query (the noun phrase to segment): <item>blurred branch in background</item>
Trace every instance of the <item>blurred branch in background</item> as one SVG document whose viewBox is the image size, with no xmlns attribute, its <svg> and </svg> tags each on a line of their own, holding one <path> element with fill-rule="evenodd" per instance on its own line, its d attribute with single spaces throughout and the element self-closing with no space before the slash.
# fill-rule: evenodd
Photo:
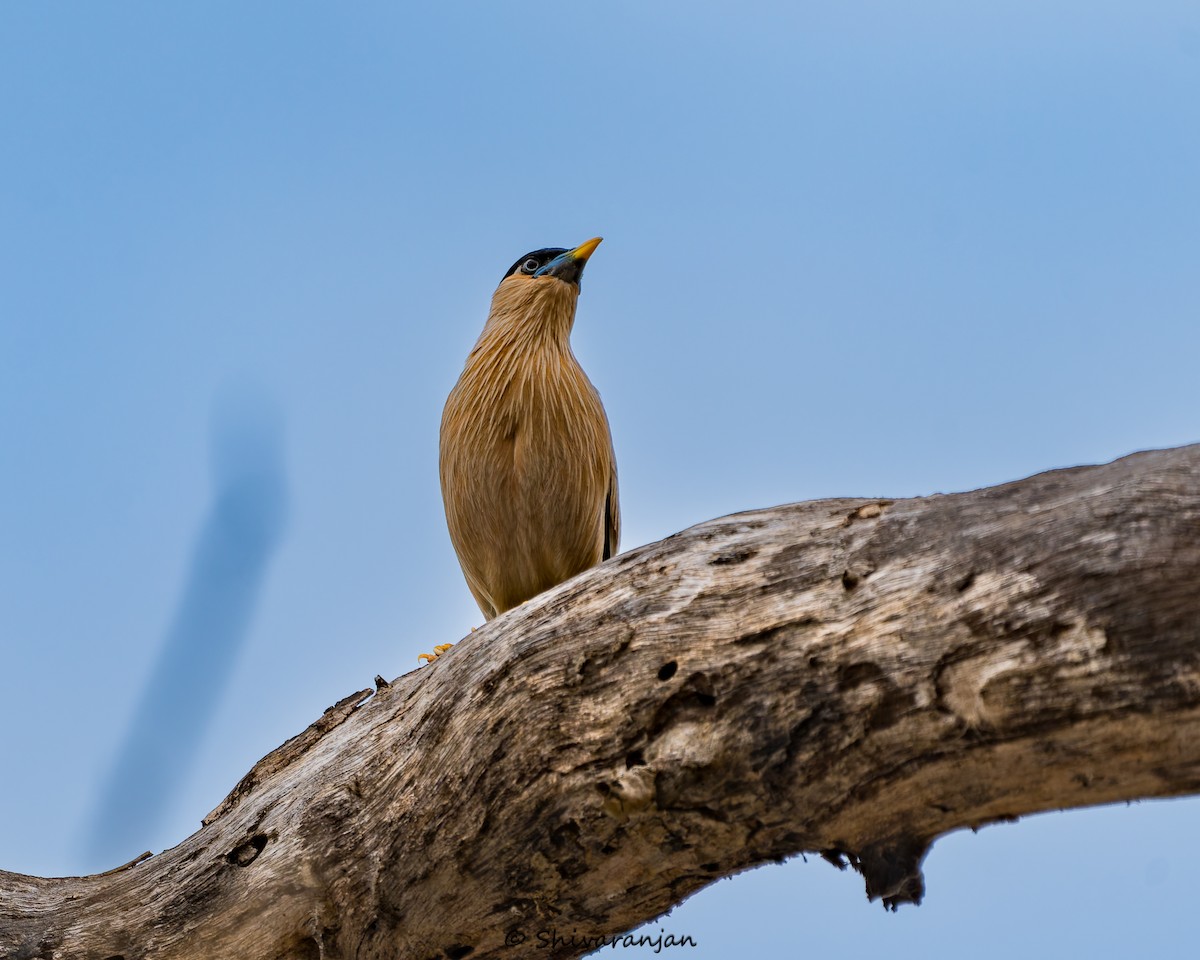
<svg viewBox="0 0 1200 960">
<path fill-rule="evenodd" d="M 199 532 L 178 607 L 97 803 L 85 836 L 85 859 L 90 868 L 103 869 L 130 859 L 152 844 L 156 833 L 188 774 L 251 627 L 260 592 L 286 525 L 286 484 L 284 468 L 282 418 L 273 403 L 255 389 L 241 388 L 223 393 L 216 403 L 212 430 L 213 502 Z"/>
</svg>

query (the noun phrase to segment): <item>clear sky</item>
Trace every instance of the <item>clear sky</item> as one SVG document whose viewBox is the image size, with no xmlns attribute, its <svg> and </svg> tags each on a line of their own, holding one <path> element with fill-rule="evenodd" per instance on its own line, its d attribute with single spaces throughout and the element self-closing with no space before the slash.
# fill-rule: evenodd
<svg viewBox="0 0 1200 960">
<path fill-rule="evenodd" d="M 621 475 L 626 549 L 735 510 L 832 495 L 905 496 L 978 488 L 1047 469 L 1200 440 L 1200 7 L 1193 2 L 631 3 L 130 3 L 0 4 L 0 596 L 0 868 L 46 875 L 91 872 L 179 843 L 254 762 L 347 693 L 416 667 L 416 655 L 480 623 L 444 531 L 436 466 L 438 416 L 505 268 L 526 250 L 606 237 L 589 265 L 573 342 L 610 413 Z M 661 929 L 696 939 L 688 957 L 728 957 L 737 949 L 843 956 L 952 957 L 1192 955 L 1198 801 L 1177 801 L 1044 816 L 939 841 L 926 862 L 928 902 L 890 916 L 865 901 L 860 878 L 799 860 L 718 883 L 673 912 Z"/>
</svg>

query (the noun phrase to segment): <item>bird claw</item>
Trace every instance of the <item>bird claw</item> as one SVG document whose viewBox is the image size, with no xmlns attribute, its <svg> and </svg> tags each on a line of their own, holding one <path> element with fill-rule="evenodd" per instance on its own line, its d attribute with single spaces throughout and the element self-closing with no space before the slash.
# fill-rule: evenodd
<svg viewBox="0 0 1200 960">
<path fill-rule="evenodd" d="M 435 645 L 433 649 L 433 653 L 424 653 L 418 656 L 418 662 L 425 661 L 431 663 L 441 655 L 451 648 L 453 644 L 447 643 L 445 644 Z"/>
</svg>

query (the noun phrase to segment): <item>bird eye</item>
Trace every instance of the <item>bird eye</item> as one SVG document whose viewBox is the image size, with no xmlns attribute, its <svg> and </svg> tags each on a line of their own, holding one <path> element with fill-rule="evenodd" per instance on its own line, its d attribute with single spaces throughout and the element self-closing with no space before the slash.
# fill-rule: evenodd
<svg viewBox="0 0 1200 960">
<path fill-rule="evenodd" d="M 535 258 L 530 257 L 521 265 L 522 272 L 529 274 L 533 274 L 540 266 L 539 261 Z"/>
</svg>

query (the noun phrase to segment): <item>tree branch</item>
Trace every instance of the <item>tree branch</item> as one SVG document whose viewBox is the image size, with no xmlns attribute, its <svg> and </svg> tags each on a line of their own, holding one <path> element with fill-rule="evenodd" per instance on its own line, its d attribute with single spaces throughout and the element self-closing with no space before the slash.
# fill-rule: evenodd
<svg viewBox="0 0 1200 960">
<path fill-rule="evenodd" d="M 94 878 L 42 879 L 0 872 L 0 955 L 19 957 L 123 958 L 514 957 L 530 951 L 533 932 L 551 925 L 618 933 L 650 919 L 718 877 L 809 850 L 864 873 L 868 894 L 892 906 L 922 897 L 920 863 L 933 840 L 946 832 L 1051 809 L 1200 791 L 1200 445 L 1135 455 L 1108 465 L 1058 471 L 971 493 L 906 500 L 833 500 L 790 505 L 719 519 L 620 556 L 489 623 L 433 665 L 343 700 L 309 729 L 259 762 L 193 837 L 149 860 Z"/>
</svg>

